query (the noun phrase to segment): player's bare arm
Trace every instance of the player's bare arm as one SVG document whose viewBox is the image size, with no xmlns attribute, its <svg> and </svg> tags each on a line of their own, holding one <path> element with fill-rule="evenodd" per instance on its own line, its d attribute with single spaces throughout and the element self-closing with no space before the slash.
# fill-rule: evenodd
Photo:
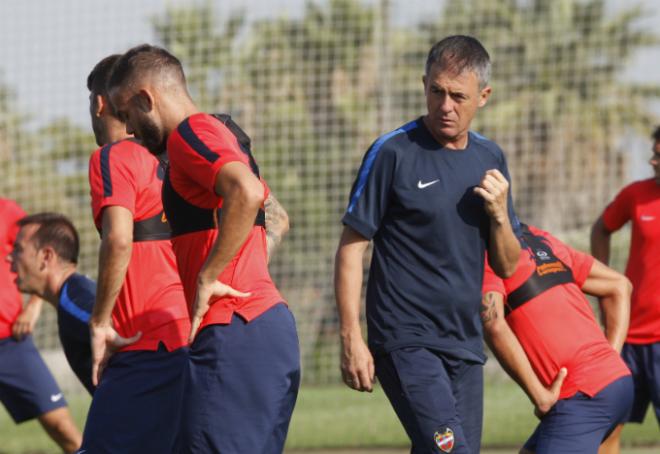
<svg viewBox="0 0 660 454">
<path fill-rule="evenodd" d="M 17 340 L 22 340 L 28 335 L 32 333 L 40 315 L 43 303 L 42 299 L 35 295 L 31 295 L 28 301 L 25 305 L 21 313 L 17 318 L 12 326 L 12 337 Z"/>
<path fill-rule="evenodd" d="M 92 347 L 92 382 L 97 387 L 103 371 L 112 354 L 117 350 L 138 340 L 142 333 L 136 333 L 130 338 L 122 338 L 113 328 L 111 315 L 115 305 L 116 300 L 125 278 L 132 252 L 133 230 L 133 215 L 128 209 L 120 206 L 109 206 L 102 211 L 102 237 L 99 255 L 99 260 L 97 290 L 94 307 L 89 321 Z"/>
<path fill-rule="evenodd" d="M 608 231 L 604 224 L 602 216 L 600 216 L 595 222 L 592 227 L 590 240 L 591 244 L 591 252 L 594 257 L 601 262 L 606 265 L 609 263 L 610 247 L 611 232 Z"/>
<path fill-rule="evenodd" d="M 497 292 L 487 292 L 483 295 L 480 312 L 484 330 L 485 340 L 506 372 L 525 392 L 535 407 L 535 413 L 540 417 L 546 413 L 552 408 L 559 398 L 560 390 L 567 373 L 566 368 L 561 368 L 550 388 L 546 388 L 540 381 L 534 371 L 520 343 L 504 318 L 504 308 L 503 295 Z"/>
<path fill-rule="evenodd" d="M 222 215 L 218 228 L 218 234 L 214 244 L 206 260 L 199 273 L 197 291 L 192 313 L 192 324 L 190 338 L 191 342 L 197 330 L 210 306 L 210 301 L 213 296 L 220 296 L 245 297 L 250 295 L 234 289 L 228 285 L 217 280 L 217 278 L 234 257 L 246 240 L 252 228 L 259 209 L 264 201 L 264 190 L 263 185 L 247 166 L 239 162 L 230 162 L 222 167 L 217 175 L 215 185 L 215 192 L 223 198 Z"/>
<path fill-rule="evenodd" d="M 620 352 L 625 341 L 628 329 L 630 313 L 630 300 L 632 292 L 632 283 L 623 275 L 595 259 L 585 283 L 581 286 L 584 292 L 598 298 L 601 311 L 601 317 L 607 339 L 614 349 Z"/>
<path fill-rule="evenodd" d="M 268 260 L 270 261 L 274 251 L 282 241 L 283 236 L 289 231 L 289 218 L 286 211 L 271 192 L 264 203 L 265 213 L 265 224 L 267 243 L 267 248 Z"/>
<path fill-rule="evenodd" d="M 474 188 L 474 192 L 484 199 L 484 208 L 490 219 L 490 238 L 488 251 L 489 263 L 497 275 L 503 278 L 510 277 L 515 270 L 520 252 L 520 244 L 513 231 L 508 213 L 508 196 L 509 184 L 505 177 L 496 169 L 491 169 L 486 172 L 479 185 Z"/>
<path fill-rule="evenodd" d="M 349 227 L 345 225 L 340 241 L 335 260 L 335 295 L 340 321 L 341 353 L 341 369 L 343 381 L 350 387 L 359 391 L 372 391 L 375 378 L 375 368 L 373 358 L 363 338 L 360 323 L 360 309 L 363 269 L 363 260 L 369 241 Z"/>
</svg>

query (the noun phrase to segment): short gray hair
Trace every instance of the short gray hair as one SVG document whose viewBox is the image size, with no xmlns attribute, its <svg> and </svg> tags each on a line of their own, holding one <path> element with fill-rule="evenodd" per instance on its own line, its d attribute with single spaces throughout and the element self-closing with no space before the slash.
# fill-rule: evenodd
<svg viewBox="0 0 660 454">
<path fill-rule="evenodd" d="M 460 74 L 467 70 L 474 72 L 477 76 L 479 83 L 481 89 L 487 86 L 491 72 L 491 66 L 490 57 L 488 53 L 481 43 L 474 37 L 463 35 L 449 36 L 436 43 L 430 50 L 426 61 L 425 74 L 428 76 L 433 65 L 439 65 L 440 70 L 450 70 Z"/>
</svg>

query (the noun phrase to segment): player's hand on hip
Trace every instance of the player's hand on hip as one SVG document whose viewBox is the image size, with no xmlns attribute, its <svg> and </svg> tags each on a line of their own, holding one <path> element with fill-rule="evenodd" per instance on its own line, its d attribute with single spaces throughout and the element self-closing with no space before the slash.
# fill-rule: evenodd
<svg viewBox="0 0 660 454">
<path fill-rule="evenodd" d="M 490 169 L 484 175 L 479 185 L 474 188 L 474 192 L 484 200 L 484 208 L 491 219 L 503 224 L 508 217 L 507 205 L 508 197 L 509 183 L 499 170 L 495 169 Z"/>
<path fill-rule="evenodd" d="M 361 335 L 357 335 L 352 337 L 342 337 L 341 367 L 342 379 L 346 385 L 355 390 L 371 392 L 375 381 L 375 369 L 373 357 Z"/>
<path fill-rule="evenodd" d="M 12 326 L 12 336 L 16 340 L 20 341 L 24 339 L 27 335 L 31 334 L 38 319 L 39 313 L 32 310 L 27 306 L 19 315 L 16 319 Z"/>
<path fill-rule="evenodd" d="M 92 381 L 94 386 L 98 386 L 103 372 L 107 365 L 109 360 L 114 353 L 121 348 L 132 344 L 139 340 L 142 335 L 140 331 L 130 338 L 126 338 L 119 335 L 110 324 L 90 324 L 90 328 L 92 355 Z"/>
<path fill-rule="evenodd" d="M 547 413 L 549 412 L 559 399 L 562 385 L 568 373 L 566 368 L 562 367 L 557 374 L 554 381 L 546 391 L 535 403 L 535 415 L 540 419 Z"/>
<path fill-rule="evenodd" d="M 232 287 L 217 280 L 215 280 L 209 283 L 199 282 L 197 288 L 196 296 L 192 309 L 191 330 L 189 336 L 189 344 L 193 341 L 196 333 L 205 315 L 208 311 L 210 307 L 215 301 L 211 302 L 212 297 L 236 297 L 240 298 L 249 297 L 251 293 L 238 291 Z"/>
</svg>

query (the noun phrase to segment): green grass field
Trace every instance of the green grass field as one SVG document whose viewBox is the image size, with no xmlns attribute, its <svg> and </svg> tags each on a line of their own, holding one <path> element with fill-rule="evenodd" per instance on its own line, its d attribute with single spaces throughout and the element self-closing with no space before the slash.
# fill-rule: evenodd
<svg viewBox="0 0 660 454">
<path fill-rule="evenodd" d="M 286 452 L 313 452 L 319 454 L 333 449 L 338 454 L 378 453 L 402 454 L 407 452 L 408 441 L 382 391 L 378 389 L 372 394 L 358 393 L 339 386 L 327 387 L 306 387 L 302 389 L 291 425 Z M 504 380 L 489 384 L 486 388 L 483 445 L 483 454 L 493 453 L 516 452 L 513 448 L 519 446 L 531 432 L 536 423 L 531 407 L 523 393 L 511 381 Z M 49 454 L 58 452 L 36 422 L 29 422 L 16 427 L 3 409 L 0 413 L 0 454 Z M 660 451 L 660 432 L 654 417 L 649 413 L 643 425 L 629 425 L 624 431 L 624 454 L 648 454 Z M 82 396 L 74 396 L 68 400 L 75 417 L 81 428 L 89 403 L 89 398 Z M 632 449 L 633 445 L 646 447 Z"/>
</svg>

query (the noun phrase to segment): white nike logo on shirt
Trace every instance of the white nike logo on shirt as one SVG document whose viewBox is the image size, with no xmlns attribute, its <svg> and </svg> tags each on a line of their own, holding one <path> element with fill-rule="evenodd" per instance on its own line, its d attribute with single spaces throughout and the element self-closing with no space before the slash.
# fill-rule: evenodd
<svg viewBox="0 0 660 454">
<path fill-rule="evenodd" d="M 650 221 L 655 220 L 655 216 L 647 215 L 641 215 L 640 218 L 641 221 Z"/>
<path fill-rule="evenodd" d="M 423 189 L 436 183 L 440 180 L 438 179 L 432 181 L 425 183 L 424 183 L 420 180 L 418 181 L 418 185 L 417 185 L 419 189 Z"/>
<path fill-rule="evenodd" d="M 51 402 L 55 402 L 59 401 L 63 397 L 62 393 L 58 393 L 58 394 L 51 395 L 50 398 Z"/>
</svg>

